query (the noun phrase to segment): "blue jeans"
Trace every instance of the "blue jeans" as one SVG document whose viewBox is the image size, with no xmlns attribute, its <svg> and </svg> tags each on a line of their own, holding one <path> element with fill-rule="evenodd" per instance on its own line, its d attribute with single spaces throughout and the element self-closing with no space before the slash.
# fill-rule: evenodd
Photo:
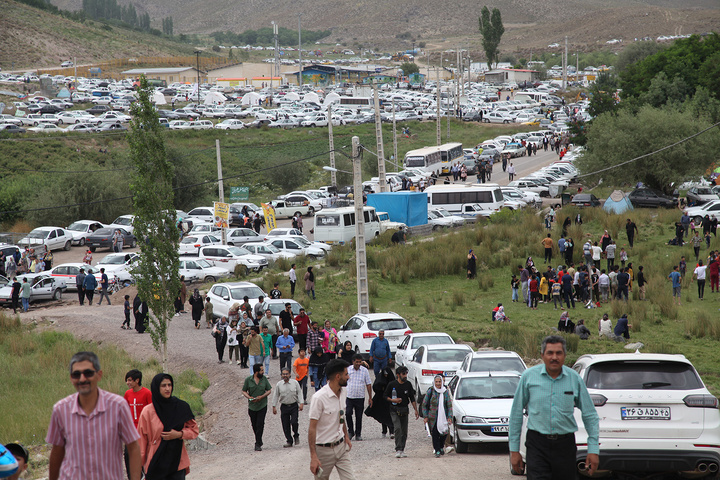
<svg viewBox="0 0 720 480">
<path fill-rule="evenodd" d="M 269 376 L 270 362 L 271 356 L 269 355 L 267 355 L 263 357 L 262 356 L 265 368 L 265 375 L 268 376 Z"/>
<path fill-rule="evenodd" d="M 512 288 L 512 301 L 518 301 L 519 299 L 518 288 Z"/>
<path fill-rule="evenodd" d="M 249 367 L 252 372 L 253 366 L 255 364 L 262 364 L 263 362 L 263 356 L 261 355 L 250 355 L 248 358 Z"/>
<path fill-rule="evenodd" d="M 23 311 L 26 312 L 29 310 L 29 297 L 23 297 L 21 298 Z"/>
<path fill-rule="evenodd" d="M 309 375 L 311 379 L 315 386 L 315 390 L 317 391 L 321 388 L 326 384 L 326 378 L 323 376 L 322 378 L 318 378 L 318 367 L 313 366 L 309 366 Z"/>
<path fill-rule="evenodd" d="M 373 358 L 373 367 L 374 373 L 376 377 L 379 375 L 380 371 L 387 367 L 388 363 L 388 358 L 387 358 L 380 360 L 376 358 Z"/>
</svg>

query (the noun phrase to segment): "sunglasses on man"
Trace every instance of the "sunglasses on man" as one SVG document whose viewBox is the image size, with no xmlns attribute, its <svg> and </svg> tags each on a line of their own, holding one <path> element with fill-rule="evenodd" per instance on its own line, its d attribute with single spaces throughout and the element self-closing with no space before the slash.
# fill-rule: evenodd
<svg viewBox="0 0 720 480">
<path fill-rule="evenodd" d="M 84 370 L 72 371 L 70 375 L 72 379 L 80 379 L 82 375 L 83 376 L 88 379 L 92 378 L 95 375 L 96 371 L 91 369 L 88 369 Z"/>
</svg>

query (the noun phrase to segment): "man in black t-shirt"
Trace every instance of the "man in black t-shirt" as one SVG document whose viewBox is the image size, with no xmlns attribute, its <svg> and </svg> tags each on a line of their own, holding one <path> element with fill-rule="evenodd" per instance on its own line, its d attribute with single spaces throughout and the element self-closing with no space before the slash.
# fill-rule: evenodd
<svg viewBox="0 0 720 480">
<path fill-rule="evenodd" d="M 279 319 L 282 329 L 288 329 L 291 336 L 295 337 L 293 334 L 293 329 L 294 329 L 292 308 L 290 303 L 285 303 L 285 309 L 279 313 Z"/>
<path fill-rule="evenodd" d="M 386 401 L 390 403 L 390 413 L 395 429 L 395 440 L 396 458 L 402 458 L 407 456 L 404 452 L 408 430 L 409 404 L 413 405 L 416 421 L 419 417 L 416 399 L 416 393 L 411 384 L 407 382 L 408 370 L 404 365 L 396 369 L 396 380 L 389 383 L 386 388 L 384 394 Z"/>
</svg>

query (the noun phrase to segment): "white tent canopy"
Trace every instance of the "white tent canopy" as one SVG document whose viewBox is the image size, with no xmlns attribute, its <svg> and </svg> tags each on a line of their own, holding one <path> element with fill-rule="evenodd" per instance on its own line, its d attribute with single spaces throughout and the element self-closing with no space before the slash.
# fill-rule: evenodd
<svg viewBox="0 0 720 480">
<path fill-rule="evenodd" d="M 340 100 L 340 95 L 334 92 L 331 92 L 325 97 L 323 106 L 324 105 L 326 107 L 331 104 L 338 103 Z"/>
<path fill-rule="evenodd" d="M 321 104 L 319 97 L 315 92 L 308 92 L 303 98 L 301 101 L 303 103 L 312 103 Z"/>
<path fill-rule="evenodd" d="M 300 100 L 300 96 L 295 92 L 288 92 L 285 96 L 284 98 L 290 101 L 298 101 Z"/>
<path fill-rule="evenodd" d="M 255 92 L 248 92 L 242 97 L 241 101 L 241 105 L 245 106 L 250 105 L 260 105 L 261 95 Z"/>
<path fill-rule="evenodd" d="M 153 93 L 152 102 L 158 105 L 163 105 L 167 104 L 165 97 L 162 92 L 156 91 Z"/>
<path fill-rule="evenodd" d="M 227 99 L 223 94 L 219 92 L 215 92 L 211 91 L 205 97 L 204 104 L 209 105 L 224 104 Z"/>
</svg>

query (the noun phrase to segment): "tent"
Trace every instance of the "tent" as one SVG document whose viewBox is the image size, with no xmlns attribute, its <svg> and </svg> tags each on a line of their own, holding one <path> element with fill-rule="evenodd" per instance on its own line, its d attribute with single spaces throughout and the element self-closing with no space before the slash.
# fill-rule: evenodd
<svg viewBox="0 0 720 480">
<path fill-rule="evenodd" d="M 255 92 L 248 92 L 242 97 L 241 101 L 241 105 L 245 106 L 250 105 L 260 105 L 261 95 Z"/>
<path fill-rule="evenodd" d="M 206 96 L 204 102 L 205 105 L 210 105 L 225 104 L 226 98 L 222 93 L 218 92 L 209 92 Z"/>
<path fill-rule="evenodd" d="M 157 105 L 163 105 L 167 104 L 165 97 L 162 92 L 158 91 L 154 91 L 152 101 Z"/>
<path fill-rule="evenodd" d="M 300 103 L 310 103 L 321 104 L 318 94 L 314 92 L 308 92 L 303 98 Z"/>
<path fill-rule="evenodd" d="M 375 207 L 376 211 L 387 212 L 391 221 L 404 223 L 409 227 L 427 224 L 428 197 L 426 193 L 422 192 L 400 191 L 398 192 L 390 192 L 369 194 L 367 198 L 367 205 Z"/>
<path fill-rule="evenodd" d="M 64 87 L 58 92 L 57 97 L 58 98 L 70 98 L 71 96 L 71 94 L 68 88 Z"/>
<path fill-rule="evenodd" d="M 287 100 L 290 101 L 298 101 L 300 100 L 300 96 L 295 92 L 289 92 L 283 97 Z"/>
<path fill-rule="evenodd" d="M 340 95 L 334 92 L 330 92 L 325 98 L 324 101 L 323 106 L 326 107 L 329 105 L 336 103 L 339 103 L 340 99 Z"/>
<path fill-rule="evenodd" d="M 620 190 L 615 190 L 605 201 L 603 207 L 604 210 L 610 213 L 621 214 L 629 210 L 634 209 L 628 197 L 625 193 Z"/>
</svg>

